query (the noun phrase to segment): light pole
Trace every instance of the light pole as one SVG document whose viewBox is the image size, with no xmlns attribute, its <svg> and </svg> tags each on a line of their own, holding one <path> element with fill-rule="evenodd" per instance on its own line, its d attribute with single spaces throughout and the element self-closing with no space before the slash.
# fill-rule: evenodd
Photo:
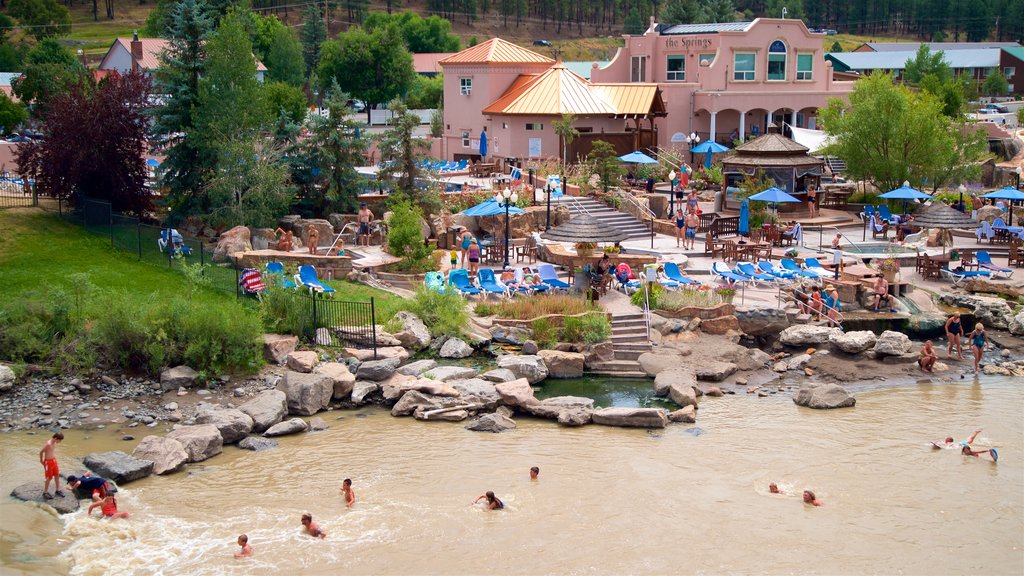
<svg viewBox="0 0 1024 576">
<path fill-rule="evenodd" d="M 675 213 L 674 204 L 675 195 L 676 191 L 676 179 L 677 173 L 673 170 L 671 170 L 668 175 L 671 187 L 670 190 L 670 200 L 669 219 L 673 218 Z"/>
<path fill-rule="evenodd" d="M 555 189 L 554 178 L 556 177 L 549 176 L 546 182 L 545 188 L 546 194 L 546 216 L 545 231 L 551 230 L 550 229 L 551 201 L 551 196 Z"/>
<path fill-rule="evenodd" d="M 504 259 L 504 267 L 510 266 L 509 255 L 509 211 L 510 205 L 518 202 L 518 196 L 516 192 L 506 188 L 495 195 L 495 200 L 500 206 L 504 205 L 505 215 Z"/>
<path fill-rule="evenodd" d="M 1024 173 L 1024 169 L 1020 166 L 1018 166 L 1015 171 L 1016 179 L 1016 184 L 1015 188 L 1019 190 L 1020 186 L 1022 173 Z M 1010 208 L 1009 213 L 1009 226 L 1013 226 L 1013 214 L 1012 209 L 1014 200 L 1009 200 L 1009 204 Z"/>
<path fill-rule="evenodd" d="M 534 184 L 534 169 L 532 165 L 529 165 L 528 172 L 529 176 L 527 189 L 529 189 L 531 194 L 531 207 L 536 205 L 535 191 Z"/>
<path fill-rule="evenodd" d="M 691 133 L 686 140 L 688 145 L 691 149 L 697 145 L 700 141 L 700 137 L 695 132 L 691 132 Z M 691 150 L 691 160 L 690 164 L 693 165 L 694 163 L 694 155 Z"/>
</svg>

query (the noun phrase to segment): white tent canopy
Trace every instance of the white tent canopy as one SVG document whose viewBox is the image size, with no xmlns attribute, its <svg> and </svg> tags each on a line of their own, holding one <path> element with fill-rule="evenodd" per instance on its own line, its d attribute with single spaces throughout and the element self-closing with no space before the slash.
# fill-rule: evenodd
<svg viewBox="0 0 1024 576">
<path fill-rule="evenodd" d="M 808 148 L 811 155 L 817 152 L 817 151 L 831 143 L 831 140 L 824 131 L 799 128 L 789 125 L 794 141 Z"/>
</svg>

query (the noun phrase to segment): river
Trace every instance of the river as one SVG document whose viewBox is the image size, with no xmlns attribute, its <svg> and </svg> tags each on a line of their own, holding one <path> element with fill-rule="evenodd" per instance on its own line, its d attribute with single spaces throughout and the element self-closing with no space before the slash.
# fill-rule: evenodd
<svg viewBox="0 0 1024 576">
<path fill-rule="evenodd" d="M 983 377 L 980 383 L 920 384 L 858 392 L 857 408 L 825 412 L 796 407 L 787 395 L 704 398 L 698 413 L 699 436 L 686 424 L 655 431 L 590 426 L 572 429 L 521 417 L 517 431 L 497 435 L 464 431 L 461 425 L 398 419 L 379 409 L 325 413 L 331 430 L 282 439 L 280 448 L 253 454 L 235 449 L 171 477 L 153 477 L 126 486 L 119 499 L 121 508 L 136 515 L 131 520 L 103 521 L 77 513 L 61 519 L 34 505 L 3 499 L 0 508 L 0 572 L 7 574 L 251 574 L 255 573 L 358 574 L 618 574 L 622 573 L 763 574 L 1023 574 L 1024 565 L 1024 390 L 1009 378 Z M 27 479 L 42 478 L 36 454 L 46 435 L 0 435 L 0 489 L 6 492 Z M 73 457 L 100 450 L 132 448 L 113 431 L 70 432 L 60 451 L 64 474 L 73 471 Z M 1000 463 L 928 448 L 928 441 L 951 435 L 960 440 L 979 426 L 984 429 L 975 445 L 999 447 Z M 330 536 L 319 541 L 300 534 L 299 516 L 308 510 Z M 469 503 L 491 489 L 508 505 L 505 511 L 486 511 Z M 234 561 L 236 535 L 247 532 L 256 555 L 250 559 Z M 345 477 L 353 479 L 358 502 L 346 511 L 337 490 Z M 805 506 L 797 496 L 805 487 L 814 490 L 824 507 Z M 767 485 L 774 480 L 790 495 L 768 495 Z M 529 466 L 540 466 L 540 481 L 528 480 Z"/>
</svg>

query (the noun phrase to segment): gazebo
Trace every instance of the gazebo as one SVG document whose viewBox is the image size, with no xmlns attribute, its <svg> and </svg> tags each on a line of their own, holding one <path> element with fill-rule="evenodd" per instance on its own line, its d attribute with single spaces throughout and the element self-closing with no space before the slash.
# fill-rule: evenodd
<svg viewBox="0 0 1024 576">
<path fill-rule="evenodd" d="M 765 134 L 737 147 L 722 160 L 723 177 L 725 186 L 725 207 L 729 209 L 739 209 L 740 201 L 736 196 L 745 177 L 752 176 L 760 172 L 770 177 L 778 188 L 797 198 L 801 203 L 783 207 L 783 211 L 795 210 L 806 203 L 806 190 L 809 185 L 818 186 L 823 172 L 824 161 L 808 154 L 808 148 L 780 134 L 777 126 L 771 125 Z"/>
</svg>

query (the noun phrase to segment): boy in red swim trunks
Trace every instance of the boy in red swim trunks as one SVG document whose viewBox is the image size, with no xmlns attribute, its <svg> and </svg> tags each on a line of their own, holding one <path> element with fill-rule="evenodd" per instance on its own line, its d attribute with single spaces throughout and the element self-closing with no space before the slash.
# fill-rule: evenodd
<svg viewBox="0 0 1024 576">
<path fill-rule="evenodd" d="M 125 512 L 119 512 L 117 508 L 117 504 L 115 496 L 112 494 L 108 494 L 103 500 L 94 503 L 88 508 L 87 515 L 91 515 L 91 513 L 95 508 L 99 507 L 104 518 L 116 518 L 129 519 L 129 513 Z"/>
<path fill-rule="evenodd" d="M 44 469 L 45 479 L 43 497 L 48 500 L 54 498 L 49 493 L 49 484 L 52 479 L 55 484 L 55 495 L 61 497 L 65 496 L 60 487 L 60 474 L 55 452 L 57 445 L 65 438 L 61 432 L 56 432 L 44 445 L 39 454 L 39 459 Z"/>
</svg>

